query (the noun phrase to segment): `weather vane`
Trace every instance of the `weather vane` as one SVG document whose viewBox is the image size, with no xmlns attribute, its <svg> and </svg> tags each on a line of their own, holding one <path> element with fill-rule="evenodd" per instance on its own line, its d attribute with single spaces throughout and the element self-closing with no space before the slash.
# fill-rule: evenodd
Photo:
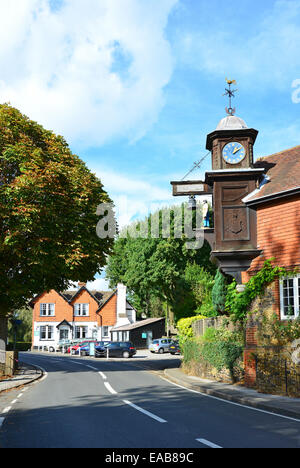
<svg viewBox="0 0 300 468">
<path fill-rule="evenodd" d="M 235 96 L 235 94 L 238 90 L 237 89 L 233 90 L 232 91 L 231 87 L 234 83 L 236 86 L 236 80 L 230 80 L 226 79 L 226 81 L 229 86 L 229 88 L 226 88 L 226 91 L 224 95 L 222 96 L 229 96 L 229 108 L 226 107 L 225 109 L 227 114 L 231 116 L 232 116 L 235 114 L 236 110 L 235 108 L 232 108 L 232 98 L 236 97 Z"/>
</svg>

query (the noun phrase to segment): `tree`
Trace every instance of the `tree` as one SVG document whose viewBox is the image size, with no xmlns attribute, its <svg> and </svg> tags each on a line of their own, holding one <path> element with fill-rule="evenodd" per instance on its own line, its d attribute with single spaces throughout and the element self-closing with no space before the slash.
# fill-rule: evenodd
<svg viewBox="0 0 300 468">
<path fill-rule="evenodd" d="M 5 318 L 16 309 L 23 307 L 30 298 L 39 293 L 53 289 L 62 290 L 69 286 L 70 281 L 88 281 L 93 279 L 106 263 L 106 258 L 111 252 L 113 239 L 98 239 L 96 232 L 96 226 L 99 219 L 96 213 L 98 204 L 111 202 L 100 181 L 77 156 L 72 153 L 64 139 L 34 122 L 9 105 L 0 105 L 0 301 L 0 315 L 2 322 L 0 329 L 5 332 Z M 7 338 L 0 335 L 3 341 Z"/>
<path fill-rule="evenodd" d="M 226 304 L 227 288 L 228 290 L 229 281 L 222 273 L 220 270 L 218 270 L 215 277 L 215 282 L 212 291 L 212 299 L 213 305 L 215 312 L 219 315 L 226 315 L 225 304 Z"/>
<path fill-rule="evenodd" d="M 188 249 L 185 237 L 174 238 L 174 218 L 170 217 L 171 224 L 169 237 L 163 236 L 160 228 L 157 237 L 151 237 L 151 223 L 156 216 L 162 213 L 162 209 L 147 218 L 143 223 L 143 229 L 148 225 L 148 234 L 143 238 L 131 237 L 132 232 L 129 228 L 127 237 L 123 235 L 115 241 L 114 255 L 109 258 L 108 266 L 106 273 L 112 287 L 119 282 L 123 282 L 133 294 L 135 302 L 146 315 L 150 317 L 155 309 L 155 315 L 158 315 L 157 306 L 159 302 L 171 317 L 175 314 L 177 319 L 188 311 L 183 311 L 187 303 L 182 301 L 182 297 L 186 297 L 189 305 L 188 309 L 190 314 L 194 313 L 192 307 L 195 303 L 194 299 L 190 297 L 191 288 L 184 280 L 187 264 L 196 262 L 199 267 L 205 268 L 209 271 L 215 272 L 215 268 L 209 260 L 210 248 L 206 242 L 201 249 Z M 178 291 L 185 292 L 183 296 L 178 297 Z M 185 290 L 186 285 L 188 290 Z"/>
</svg>

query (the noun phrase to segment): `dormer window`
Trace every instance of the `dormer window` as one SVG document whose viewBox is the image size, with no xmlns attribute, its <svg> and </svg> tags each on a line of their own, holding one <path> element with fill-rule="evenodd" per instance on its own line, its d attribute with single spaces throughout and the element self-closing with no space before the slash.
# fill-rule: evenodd
<svg viewBox="0 0 300 468">
<path fill-rule="evenodd" d="M 89 304 L 75 304 L 74 307 L 74 315 L 78 317 L 85 317 L 89 316 Z"/>
</svg>

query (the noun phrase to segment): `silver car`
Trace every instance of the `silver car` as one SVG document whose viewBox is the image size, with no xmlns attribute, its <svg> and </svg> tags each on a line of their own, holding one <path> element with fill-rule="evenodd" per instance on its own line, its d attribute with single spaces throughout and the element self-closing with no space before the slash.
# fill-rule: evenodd
<svg viewBox="0 0 300 468">
<path fill-rule="evenodd" d="M 162 354 L 166 352 L 167 354 L 169 351 L 169 347 L 172 342 L 172 339 L 164 338 L 160 339 L 153 340 L 149 347 L 149 351 L 152 353 L 158 353 Z"/>
</svg>

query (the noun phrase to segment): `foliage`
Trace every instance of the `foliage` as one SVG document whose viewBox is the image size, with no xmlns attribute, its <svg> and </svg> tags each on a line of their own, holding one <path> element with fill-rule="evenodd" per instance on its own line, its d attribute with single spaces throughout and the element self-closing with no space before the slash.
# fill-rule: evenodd
<svg viewBox="0 0 300 468">
<path fill-rule="evenodd" d="M 196 316 L 185 318 L 180 319 L 177 323 L 177 328 L 179 332 L 179 338 L 181 343 L 194 336 L 194 334 L 192 326 L 195 321 L 201 320 L 207 318 L 204 316 L 200 315 Z"/>
<path fill-rule="evenodd" d="M 205 341 L 200 338 L 192 338 L 185 341 L 182 346 L 184 358 L 184 364 L 187 364 L 193 361 L 196 362 L 200 362 L 204 361 L 219 371 L 225 368 L 229 370 L 232 376 L 237 360 L 242 356 L 243 350 L 243 346 L 239 344 L 236 344 L 230 341 Z"/>
<path fill-rule="evenodd" d="M 111 202 L 100 181 L 76 155 L 72 154 L 65 140 L 32 121 L 10 106 L 6 104 L 0 106 L 0 291 L 0 316 L 7 316 L 8 312 L 24 306 L 27 300 L 40 293 L 52 289 L 63 290 L 69 286 L 70 281 L 85 281 L 92 280 L 105 264 L 107 255 L 111 253 L 112 239 L 99 239 L 96 233 L 96 227 L 99 219 L 96 213 L 98 204 Z"/>
<path fill-rule="evenodd" d="M 188 249 L 186 239 L 183 235 L 179 238 L 173 235 L 177 224 L 171 210 L 170 222 L 171 226 L 167 237 L 162 230 L 161 220 L 164 210 L 160 210 L 146 218 L 141 224 L 135 223 L 122 232 L 115 242 L 114 249 L 114 255 L 110 256 L 106 273 L 107 277 L 110 281 L 110 286 L 114 287 L 119 282 L 126 284 L 134 299 L 134 303 L 138 305 L 140 312 L 145 312 L 149 317 L 159 313 L 157 307 L 170 308 L 176 319 L 188 315 L 192 315 L 200 304 L 194 294 L 198 297 L 198 292 L 193 291 L 190 279 L 186 274 L 189 265 L 197 264 L 197 268 L 202 268 L 215 272 L 215 267 L 209 262 L 210 248 L 206 242 L 201 249 Z M 152 225 L 153 219 L 160 219 L 159 228 L 156 237 L 152 237 Z M 138 231 L 143 232 L 143 238 L 136 235 Z"/>
<path fill-rule="evenodd" d="M 20 342 L 31 342 L 32 338 L 32 309 L 24 308 L 14 312 L 13 314 L 9 316 L 8 329 L 8 338 L 10 342 L 13 342 L 15 338 L 15 330 L 16 332 L 16 340 Z M 23 322 L 14 329 L 13 322 L 15 320 L 19 320 Z"/>
<path fill-rule="evenodd" d="M 217 315 L 224 315 L 226 312 L 225 306 L 226 302 L 226 298 L 228 285 L 228 279 L 224 276 L 220 270 L 218 270 L 215 277 L 214 284 L 212 290 L 212 300 L 213 308 Z"/>
<path fill-rule="evenodd" d="M 257 297 L 263 295 L 266 287 L 276 279 L 288 275 L 288 273 L 284 268 L 277 266 L 273 267 L 272 262 L 273 258 L 265 262 L 263 267 L 256 275 L 252 277 L 245 286 L 245 290 L 239 294 L 236 289 L 237 284 L 235 280 L 228 287 L 225 307 L 227 312 L 228 312 L 234 321 L 242 321 L 246 318 L 248 310 L 253 300 Z"/>
</svg>

